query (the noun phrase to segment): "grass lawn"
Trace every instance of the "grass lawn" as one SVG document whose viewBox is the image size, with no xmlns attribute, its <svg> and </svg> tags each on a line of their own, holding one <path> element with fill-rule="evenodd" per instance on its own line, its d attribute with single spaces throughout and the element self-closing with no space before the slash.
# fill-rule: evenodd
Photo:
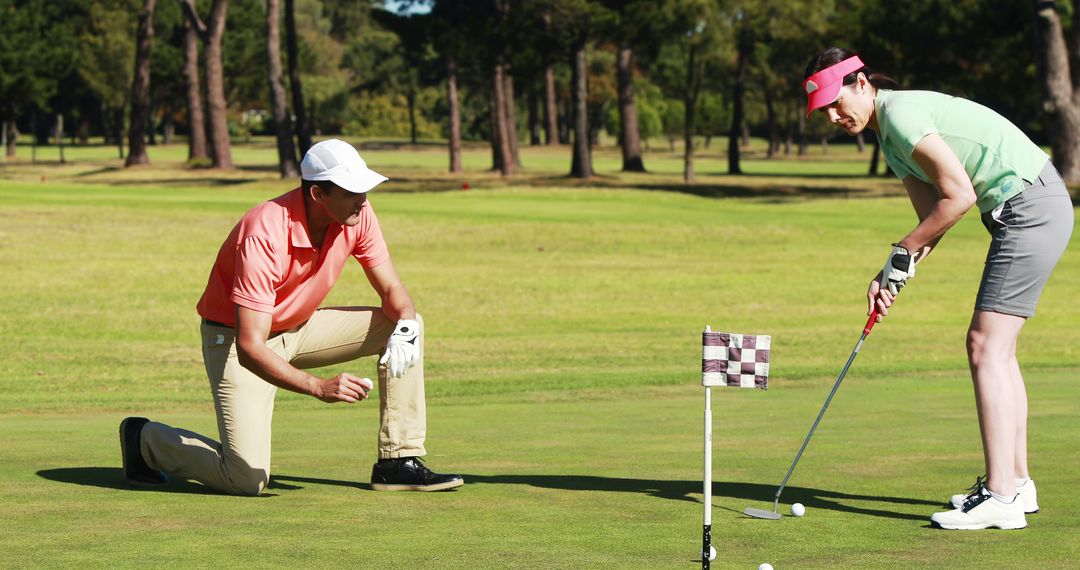
<svg viewBox="0 0 1080 570">
<path fill-rule="evenodd" d="M 962 343 L 988 239 L 974 214 L 962 220 L 921 268 L 892 315 L 868 339 L 782 498 L 807 505 L 807 516 L 765 522 L 741 515 L 746 506 L 765 508 L 865 323 L 864 286 L 915 218 L 895 180 L 862 178 L 865 158 L 848 148 L 803 160 L 746 159 L 747 177 L 728 176 L 718 143 L 698 160 L 699 182 L 686 187 L 678 158 L 658 150 L 646 157 L 649 175 L 620 175 L 614 151 L 597 152 L 598 178 L 585 185 L 564 178 L 568 149 L 525 149 L 526 172 L 507 182 L 485 172 L 488 149 L 470 149 L 463 177 L 442 174 L 445 153 L 439 148 L 370 148 L 363 156 L 393 180 L 371 195 L 398 267 L 426 321 L 430 466 L 466 475 L 465 488 L 441 494 L 375 493 L 367 485 L 376 450 L 377 403 L 329 406 L 294 393 L 278 392 L 272 482 L 263 498 L 230 498 L 185 481 L 152 491 L 131 490 L 121 479 L 115 426 L 134 413 L 215 436 L 215 422 L 199 352 L 195 305 L 220 242 L 244 210 L 291 188 L 272 168 L 273 149 L 263 142 L 234 149 L 239 169 L 229 173 L 184 168 L 184 147 L 152 148 L 154 166 L 123 170 L 108 146 L 67 150 L 70 163 L 17 161 L 0 167 L 0 256 L 11 291 L 0 299 L 0 328 L 10 332 L 0 351 L 0 550 L 11 567 L 43 567 L 694 568 L 701 531 L 702 393 L 699 368 L 701 328 L 772 334 L 774 349 L 770 391 L 714 390 L 714 535 L 721 568 L 922 568 L 1071 568 L 1080 557 L 1080 498 L 1070 491 L 1080 484 L 1078 396 L 1080 247 L 1069 247 L 1020 343 L 1030 397 L 1031 464 L 1043 509 L 1024 531 L 953 533 L 929 529 L 927 518 L 983 471 L 978 429 Z M 349 266 L 327 304 L 372 304 L 378 302 L 358 267 Z M 373 360 L 320 370 L 374 374 Z"/>
</svg>

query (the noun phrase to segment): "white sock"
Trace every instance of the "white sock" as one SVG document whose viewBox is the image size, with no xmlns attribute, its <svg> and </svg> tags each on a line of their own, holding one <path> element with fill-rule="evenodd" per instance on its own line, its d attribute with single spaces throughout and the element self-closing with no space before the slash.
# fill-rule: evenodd
<svg viewBox="0 0 1080 570">
<path fill-rule="evenodd" d="M 986 491 L 995 499 L 1003 503 L 1008 504 L 1012 504 L 1016 497 L 1017 496 L 1008 496 L 1000 495 L 987 488 L 986 487 Z"/>
<path fill-rule="evenodd" d="M 1018 489 L 1023 486 L 1027 484 L 1027 483 L 1032 480 L 1028 477 L 1029 478 L 1016 478 L 1015 481 L 1015 485 Z"/>
</svg>

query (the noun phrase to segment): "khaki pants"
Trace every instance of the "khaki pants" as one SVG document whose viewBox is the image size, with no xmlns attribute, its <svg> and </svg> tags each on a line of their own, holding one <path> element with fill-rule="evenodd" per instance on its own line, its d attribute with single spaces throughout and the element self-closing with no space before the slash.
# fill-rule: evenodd
<svg viewBox="0 0 1080 570">
<path fill-rule="evenodd" d="M 203 356 L 215 403 L 220 443 L 202 435 L 150 421 L 142 430 L 142 455 L 150 467 L 181 477 L 194 479 L 216 489 L 235 494 L 257 495 L 269 482 L 271 447 L 271 425 L 276 387 L 239 365 L 233 329 L 203 323 L 201 327 Z M 297 368 L 314 368 L 381 354 L 396 324 L 375 307 L 320 308 L 304 326 L 273 336 L 266 342 L 269 348 Z M 418 314 L 420 359 L 402 378 L 390 378 L 387 365 L 378 365 L 380 407 L 379 458 L 393 458 L 425 455 L 426 417 L 423 372 L 424 322 Z"/>
</svg>

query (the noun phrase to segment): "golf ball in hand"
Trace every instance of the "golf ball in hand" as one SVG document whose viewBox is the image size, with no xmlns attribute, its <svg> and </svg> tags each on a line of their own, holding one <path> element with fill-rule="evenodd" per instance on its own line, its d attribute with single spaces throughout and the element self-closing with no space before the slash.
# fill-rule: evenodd
<svg viewBox="0 0 1080 570">
<path fill-rule="evenodd" d="M 774 570 L 773 566 L 771 564 L 767 563 L 763 563 L 759 565 L 758 570 Z"/>
<path fill-rule="evenodd" d="M 791 507 L 791 514 L 797 517 L 802 517 L 805 513 L 805 508 L 803 504 L 799 503 L 794 503 Z"/>
</svg>

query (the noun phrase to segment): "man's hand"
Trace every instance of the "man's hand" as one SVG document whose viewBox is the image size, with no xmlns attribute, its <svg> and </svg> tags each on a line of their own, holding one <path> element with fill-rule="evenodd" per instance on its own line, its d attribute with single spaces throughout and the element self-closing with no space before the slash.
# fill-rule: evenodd
<svg viewBox="0 0 1080 570">
<path fill-rule="evenodd" d="M 894 244 L 891 252 L 882 271 L 881 278 L 881 286 L 888 289 L 891 294 L 895 296 L 906 284 L 907 280 L 915 276 L 915 257 L 905 248 Z"/>
<path fill-rule="evenodd" d="M 347 373 L 342 373 L 332 378 L 321 381 L 316 385 L 312 395 L 321 400 L 328 403 L 346 402 L 353 403 L 367 399 L 369 391 L 373 389 L 373 382 L 368 378 L 359 378 Z"/>
<path fill-rule="evenodd" d="M 379 362 L 381 364 L 387 364 L 392 377 L 398 378 L 402 377 L 407 369 L 415 364 L 419 358 L 418 336 L 419 332 L 419 323 L 412 319 L 401 319 L 397 323 L 394 331 L 389 338 L 386 349 Z"/>
</svg>

